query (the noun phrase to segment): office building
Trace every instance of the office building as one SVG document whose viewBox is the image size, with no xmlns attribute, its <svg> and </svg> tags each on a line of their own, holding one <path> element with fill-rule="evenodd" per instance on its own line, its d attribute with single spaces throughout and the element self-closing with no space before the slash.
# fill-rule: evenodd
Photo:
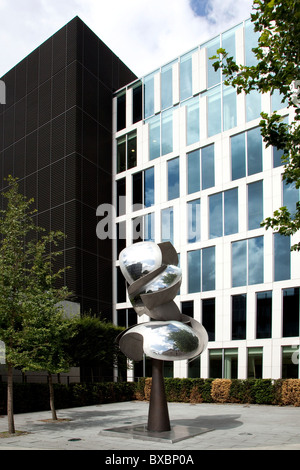
<svg viewBox="0 0 300 470">
<path fill-rule="evenodd" d="M 113 253 L 114 323 L 125 326 L 149 320 L 145 315 L 138 319 L 126 295 L 124 280 L 119 268 L 118 255 L 121 249 L 138 241 L 171 241 L 178 252 L 182 271 L 182 285 L 175 300 L 182 311 L 204 324 L 209 336 L 208 347 L 201 357 L 189 363 L 182 361 L 165 363 L 165 375 L 177 377 L 272 378 L 298 377 L 300 253 L 290 251 L 291 245 L 299 240 L 299 235 L 285 237 L 259 226 L 263 219 L 272 215 L 274 210 L 284 205 L 294 212 L 300 191 L 282 181 L 283 166 L 280 152 L 275 148 L 265 146 L 260 133 L 259 123 L 261 111 L 271 112 L 276 109 L 287 121 L 292 117 L 278 94 L 236 93 L 235 89 L 225 85 L 221 71 L 214 72 L 211 58 L 221 46 L 240 64 L 251 65 L 256 60 L 252 50 L 257 40 L 252 23 L 248 20 L 119 89 L 114 95 L 113 182 L 116 236 Z M 150 374 L 146 357 L 144 363 L 136 363 L 129 376 L 134 377 Z"/>
</svg>

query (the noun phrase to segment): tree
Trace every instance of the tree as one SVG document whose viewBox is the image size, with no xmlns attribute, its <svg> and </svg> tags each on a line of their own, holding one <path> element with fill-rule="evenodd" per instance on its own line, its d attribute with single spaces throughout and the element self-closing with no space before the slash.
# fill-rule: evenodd
<svg viewBox="0 0 300 470">
<path fill-rule="evenodd" d="M 211 58 L 218 59 L 213 65 L 216 71 L 221 66 L 223 73 L 226 77 L 225 84 L 234 86 L 238 93 L 244 92 L 249 93 L 253 90 L 257 90 L 262 93 L 270 92 L 272 95 L 277 89 L 282 97 L 282 102 L 286 101 L 288 107 L 292 112 L 292 121 L 288 124 L 284 123 L 282 116 L 276 113 L 271 114 L 261 113 L 262 120 L 260 121 L 261 131 L 266 147 L 271 145 L 283 151 L 283 158 L 284 168 L 283 179 L 288 183 L 293 183 L 296 188 L 300 188 L 300 128 L 299 124 L 300 118 L 300 65 L 300 0 L 254 0 L 251 18 L 255 32 L 259 33 L 258 45 L 253 50 L 257 60 L 256 65 L 249 66 L 239 65 L 227 54 L 225 49 L 221 48 L 216 51 L 219 55 Z M 283 235 L 294 235 L 300 228 L 300 205 L 298 201 L 295 214 L 291 214 L 286 207 L 280 208 L 274 212 L 273 217 L 266 218 L 261 224 L 267 228 L 273 228 Z M 300 242 L 293 245 L 290 249 L 300 251 Z"/>
<path fill-rule="evenodd" d="M 45 257 L 46 246 L 57 243 L 57 239 L 63 235 L 55 232 L 45 235 L 41 235 L 45 230 L 35 225 L 33 217 L 35 212 L 30 209 L 33 200 L 25 197 L 19 193 L 17 180 L 9 176 L 7 180 L 8 188 L 3 194 L 6 204 L 6 208 L 0 211 L 0 339 L 5 345 L 5 350 L 7 370 L 7 400 L 8 430 L 10 434 L 15 432 L 13 408 L 13 369 L 17 367 L 23 369 L 33 363 L 33 347 L 28 348 L 28 340 L 30 336 L 36 347 L 43 348 L 41 331 L 45 328 L 45 335 L 47 327 L 44 314 L 54 313 L 54 302 L 62 298 L 63 294 L 67 294 L 65 290 L 60 291 L 58 297 L 52 282 L 62 273 L 53 274 L 49 256 L 56 256 L 50 249 Z M 37 332 L 37 321 L 44 322 L 44 326 Z M 52 322 L 51 330 L 54 335 Z M 50 333 L 47 331 L 48 338 Z"/>
</svg>

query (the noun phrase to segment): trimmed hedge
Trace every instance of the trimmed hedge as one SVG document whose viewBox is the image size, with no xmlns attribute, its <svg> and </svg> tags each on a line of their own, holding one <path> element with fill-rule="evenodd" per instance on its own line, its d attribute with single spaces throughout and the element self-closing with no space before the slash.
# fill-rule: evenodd
<svg viewBox="0 0 300 470">
<path fill-rule="evenodd" d="M 207 379 L 197 378 L 191 379 L 165 378 L 165 389 L 168 402 L 205 403 L 247 403 L 286 406 L 300 406 L 300 379 L 273 380 L 269 379 L 248 379 L 244 380 L 234 379 Z M 136 400 L 149 400 L 151 389 L 151 378 L 142 378 L 137 382 L 125 382 L 77 383 L 68 385 L 60 384 L 54 384 L 55 404 L 57 410 L 61 409 L 99 404 Z M 14 383 L 14 413 L 21 413 L 50 410 L 48 384 L 30 383 Z M 0 383 L 0 414 L 6 414 L 6 407 L 7 387 L 6 383 Z"/>
</svg>

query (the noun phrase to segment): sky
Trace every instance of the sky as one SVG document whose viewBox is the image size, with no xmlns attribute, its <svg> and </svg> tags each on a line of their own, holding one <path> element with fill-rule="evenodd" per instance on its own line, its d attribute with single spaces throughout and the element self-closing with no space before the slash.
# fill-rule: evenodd
<svg viewBox="0 0 300 470">
<path fill-rule="evenodd" d="M 0 78 L 8 71 L 74 17 L 79 16 L 122 61 L 139 77 L 151 72 L 182 54 L 249 17 L 252 10 L 253 0 L 63 0 L 0 0 Z"/>
</svg>

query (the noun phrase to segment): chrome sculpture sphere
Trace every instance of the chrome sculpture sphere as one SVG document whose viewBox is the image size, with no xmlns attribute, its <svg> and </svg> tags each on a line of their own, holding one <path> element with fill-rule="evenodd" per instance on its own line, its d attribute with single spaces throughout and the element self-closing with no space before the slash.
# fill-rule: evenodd
<svg viewBox="0 0 300 470">
<path fill-rule="evenodd" d="M 175 249 L 170 242 L 158 244 L 151 242 L 141 242 L 132 245 L 121 252 L 119 258 L 121 270 L 128 284 L 128 295 L 133 307 L 138 315 L 147 314 L 153 321 L 139 324 L 124 331 L 118 336 L 119 346 L 122 352 L 130 359 L 136 361 L 142 360 L 144 354 L 154 359 L 175 361 L 197 357 L 207 347 L 208 337 L 205 328 L 197 321 L 181 313 L 173 299 L 178 293 L 181 283 L 181 270 L 178 266 L 178 257 Z"/>
</svg>

